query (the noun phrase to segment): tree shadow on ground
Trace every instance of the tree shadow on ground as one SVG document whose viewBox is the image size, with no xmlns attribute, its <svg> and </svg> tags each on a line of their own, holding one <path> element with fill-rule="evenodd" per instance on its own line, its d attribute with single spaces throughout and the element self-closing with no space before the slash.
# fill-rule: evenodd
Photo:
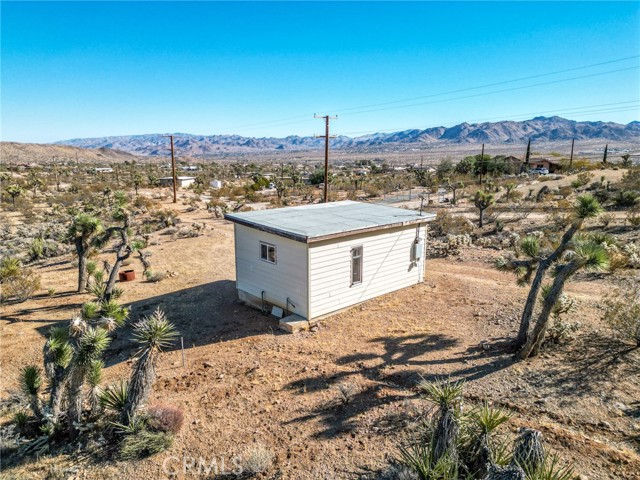
<svg viewBox="0 0 640 480">
<path fill-rule="evenodd" d="M 450 378 L 454 380 L 473 381 L 514 364 L 510 351 L 510 342 L 502 339 L 492 343 L 459 351 L 460 340 L 440 334 L 412 334 L 393 337 L 382 337 L 371 339 L 372 351 L 346 355 L 337 359 L 336 365 L 351 367 L 333 375 L 320 374 L 303 378 L 290 383 L 288 387 L 303 394 L 334 389 L 334 400 L 321 404 L 308 413 L 286 422 L 288 424 L 319 420 L 325 427 L 314 436 L 318 438 L 329 438 L 355 430 L 362 413 L 411 398 L 406 391 L 413 391 L 413 397 L 417 395 L 416 385 L 423 379 L 429 381 Z M 356 385 L 362 383 L 366 386 L 348 395 L 348 403 L 339 390 L 340 385 Z M 384 353 L 378 353 L 381 346 Z"/>
<path fill-rule="evenodd" d="M 579 396 L 592 395 L 610 389 L 603 387 L 620 378 L 638 378 L 640 374 L 640 351 L 610 336 L 594 331 L 582 336 L 574 341 L 566 352 L 562 362 L 546 367 L 544 375 L 531 375 L 527 379 L 528 383 L 534 387 L 553 391 L 564 396 Z"/>
<path fill-rule="evenodd" d="M 105 365 L 111 366 L 127 360 L 134 356 L 139 346 L 134 342 L 132 325 L 158 308 L 164 311 L 169 321 L 173 323 L 183 340 L 185 350 L 217 342 L 258 335 L 277 330 L 277 320 L 239 302 L 236 292 L 235 282 L 228 280 L 221 280 L 148 298 L 130 303 L 122 302 L 131 309 L 130 317 L 125 326 L 116 330 L 112 335 L 112 340 L 105 354 Z M 40 334 L 46 336 L 52 324 L 37 327 Z M 168 351 L 180 350 L 182 344 L 178 339 Z M 55 323 L 65 324 L 69 319 L 65 319 Z M 77 304 L 78 310 L 82 304 Z"/>
</svg>

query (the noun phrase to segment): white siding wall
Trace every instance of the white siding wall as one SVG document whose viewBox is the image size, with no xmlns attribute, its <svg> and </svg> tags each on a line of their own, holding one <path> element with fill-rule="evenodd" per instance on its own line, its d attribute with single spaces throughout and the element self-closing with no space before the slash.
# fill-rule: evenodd
<svg viewBox="0 0 640 480">
<path fill-rule="evenodd" d="M 314 318 L 386 293 L 421 282 L 424 274 L 424 252 L 420 262 L 414 263 L 412 250 L 417 231 L 424 240 L 423 247 L 426 243 L 426 226 L 411 226 L 378 231 L 310 244 L 309 253 L 311 273 L 309 277 L 311 302 L 309 318 Z M 351 286 L 351 247 L 363 245 L 363 280 L 361 284 Z"/>
<path fill-rule="evenodd" d="M 289 297 L 295 308 L 290 306 L 289 310 L 307 318 L 308 310 L 308 278 L 307 273 L 308 261 L 306 244 L 237 224 L 235 224 L 236 274 L 238 288 L 260 299 L 261 292 L 265 290 L 265 300 L 281 307 L 286 308 L 286 298 Z M 272 264 L 260 259 L 260 245 L 261 241 L 277 246 L 277 264 Z"/>
</svg>

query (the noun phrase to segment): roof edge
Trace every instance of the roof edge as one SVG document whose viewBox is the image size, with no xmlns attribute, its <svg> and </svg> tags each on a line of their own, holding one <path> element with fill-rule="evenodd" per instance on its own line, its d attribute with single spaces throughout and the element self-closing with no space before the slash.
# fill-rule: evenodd
<svg viewBox="0 0 640 480">
<path fill-rule="evenodd" d="M 407 221 L 384 225 L 379 225 L 330 234 L 313 237 L 297 234 L 271 227 L 268 227 L 256 222 L 249 221 L 235 217 L 231 214 L 224 214 L 224 219 L 254 229 L 286 238 L 299 242 L 309 244 L 331 239 L 349 236 L 369 232 L 419 224 L 423 223 L 425 224 L 432 221 L 436 218 L 435 214 L 428 214 Z"/>
</svg>

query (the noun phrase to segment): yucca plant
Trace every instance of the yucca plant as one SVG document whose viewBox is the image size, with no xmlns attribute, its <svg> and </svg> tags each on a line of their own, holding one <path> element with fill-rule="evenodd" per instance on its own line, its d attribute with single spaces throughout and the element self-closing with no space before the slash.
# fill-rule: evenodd
<svg viewBox="0 0 640 480">
<path fill-rule="evenodd" d="M 112 319 L 119 326 L 123 326 L 129 316 L 130 312 L 128 308 L 121 305 L 114 299 L 109 300 L 101 303 L 100 307 L 99 314 L 102 318 L 106 317 Z"/>
<path fill-rule="evenodd" d="M 121 423 L 125 423 L 134 416 L 139 408 L 147 399 L 150 393 L 155 376 L 155 369 L 159 353 L 174 342 L 178 335 L 174 325 L 168 321 L 163 311 L 158 308 L 149 316 L 144 318 L 133 326 L 133 337 L 141 346 L 135 366 L 131 376 L 126 403 L 121 415 Z"/>
<path fill-rule="evenodd" d="M 110 338 L 107 331 L 101 328 L 97 328 L 89 327 L 82 335 L 79 340 L 77 349 L 70 374 L 69 385 L 69 403 L 67 417 L 70 429 L 74 436 L 77 432 L 75 425 L 81 420 L 83 401 L 82 388 L 92 363 L 101 358 L 103 353 L 110 343 Z"/>
<path fill-rule="evenodd" d="M 89 402 L 92 413 L 96 413 L 100 405 L 99 400 L 101 391 L 100 387 L 103 377 L 104 362 L 99 359 L 91 360 L 87 373 L 86 380 L 89 387 Z"/>
<path fill-rule="evenodd" d="M 508 456 L 506 445 L 496 440 L 493 436 L 494 432 L 503 424 L 510 420 L 511 414 L 504 409 L 492 407 L 485 401 L 481 406 L 472 410 L 469 415 L 469 419 L 471 423 L 471 433 L 466 443 L 463 447 L 466 450 L 462 456 L 465 457 L 467 470 L 478 478 L 484 477 L 487 473 L 487 469 L 490 464 L 503 464 L 508 463 Z"/>
<path fill-rule="evenodd" d="M 527 480 L 574 480 L 576 477 L 574 470 L 570 465 L 562 465 L 557 455 L 547 455 L 537 468 L 529 467 L 524 468 Z"/>
<path fill-rule="evenodd" d="M 52 327 L 49 332 L 49 338 L 45 344 L 43 354 L 46 374 L 49 380 L 50 388 L 49 406 L 52 417 L 52 422 L 56 424 L 62 412 L 62 403 L 65 384 L 67 378 L 66 374 L 73 357 L 74 350 L 69 340 L 69 329 L 62 327 Z"/>
<path fill-rule="evenodd" d="M 20 386 L 23 393 L 29 397 L 30 402 L 30 406 L 35 417 L 41 420 L 42 416 L 41 406 L 40 404 L 39 393 L 42 386 L 42 373 L 40 367 L 33 365 L 28 365 L 23 367 L 20 373 Z"/>
<path fill-rule="evenodd" d="M 86 302 L 82 305 L 80 313 L 82 317 L 85 321 L 90 321 L 99 317 L 101 312 L 102 306 L 99 302 Z"/>
<path fill-rule="evenodd" d="M 459 478 L 458 465 L 457 461 L 450 457 L 434 458 L 432 449 L 430 444 L 418 442 L 407 446 L 399 446 L 400 457 L 399 461 L 405 465 L 418 476 L 419 480 L 456 480 Z"/>
<path fill-rule="evenodd" d="M 512 464 L 517 465 L 529 472 L 537 471 L 542 467 L 545 461 L 545 452 L 542 440 L 542 435 L 538 431 L 531 429 L 523 428 L 520 432 L 515 444 Z"/>
<path fill-rule="evenodd" d="M 425 393 L 428 398 L 439 406 L 439 410 L 437 416 L 431 444 L 431 455 L 434 461 L 437 462 L 446 457 L 457 459 L 457 442 L 460 429 L 458 420 L 456 416 L 460 406 L 464 384 L 462 381 L 454 382 L 448 380 L 444 380 L 436 382 L 429 382 L 424 380 L 419 383 L 419 388 Z"/>
<path fill-rule="evenodd" d="M 129 386 L 129 382 L 125 380 L 121 380 L 111 385 L 110 385 L 101 391 L 99 397 L 99 403 L 104 408 L 120 414 L 123 410 L 125 406 L 127 398 L 127 394 Z"/>
</svg>

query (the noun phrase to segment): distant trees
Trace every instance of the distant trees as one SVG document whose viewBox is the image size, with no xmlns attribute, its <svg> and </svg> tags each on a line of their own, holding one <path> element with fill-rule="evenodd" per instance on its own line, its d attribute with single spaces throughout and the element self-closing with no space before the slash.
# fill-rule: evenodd
<svg viewBox="0 0 640 480">
<path fill-rule="evenodd" d="M 454 166 L 452 160 L 449 158 L 443 158 L 438 164 L 436 168 L 436 175 L 438 179 L 442 181 L 451 174 L 454 170 Z"/>
</svg>

